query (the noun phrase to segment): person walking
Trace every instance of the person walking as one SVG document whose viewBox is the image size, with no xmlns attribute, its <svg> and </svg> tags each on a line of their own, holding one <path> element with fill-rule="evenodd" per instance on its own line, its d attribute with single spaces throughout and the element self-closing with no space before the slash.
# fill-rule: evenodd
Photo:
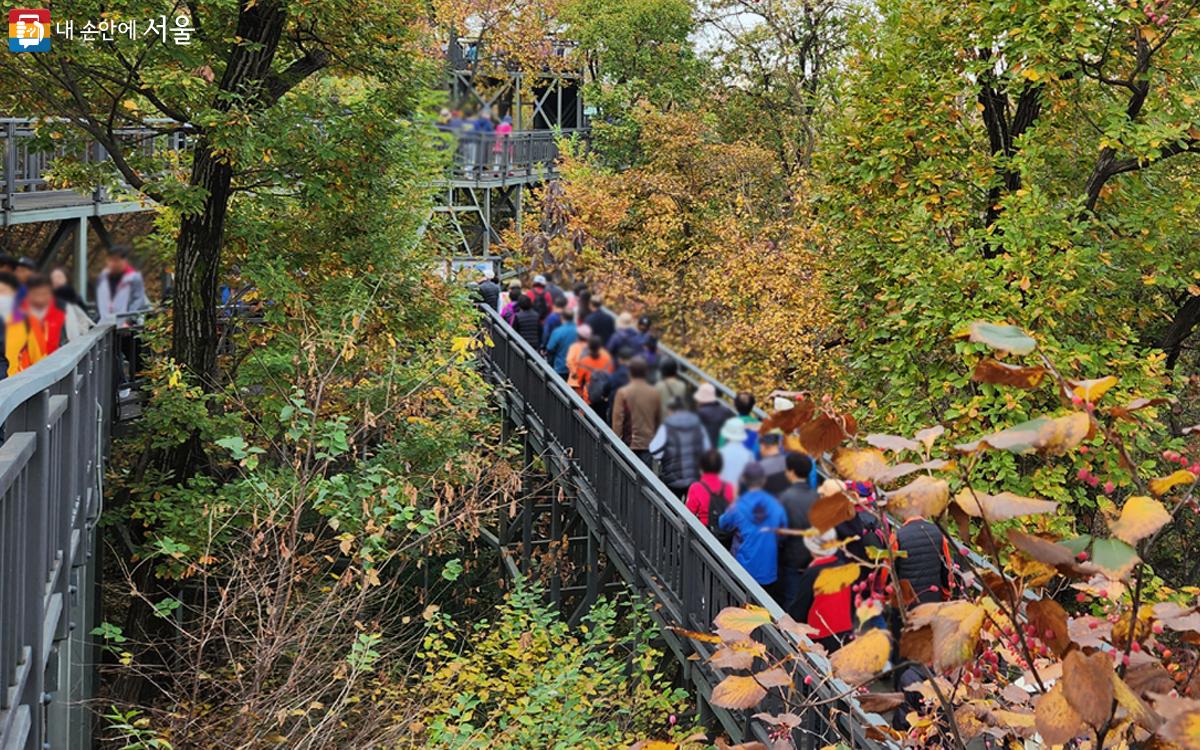
<svg viewBox="0 0 1200 750">
<path fill-rule="evenodd" d="M 825 585 L 819 592 L 815 587 L 822 571 L 844 565 L 850 562 L 838 545 L 839 534 L 835 529 L 830 529 L 820 535 L 802 538 L 812 562 L 800 577 L 796 598 L 785 609 L 794 620 L 817 630 L 810 638 L 831 653 L 841 647 L 852 636 L 854 627 L 853 592 L 854 579 L 839 581 L 836 587 Z"/>
<path fill-rule="evenodd" d="M 49 279 L 38 274 L 29 277 L 25 283 L 26 294 L 7 324 L 5 338 L 5 352 L 10 376 L 22 371 L 55 352 L 65 341 L 64 329 L 66 320 L 64 312 L 55 303 Z"/>
<path fill-rule="evenodd" d="M 786 459 L 789 453 L 783 449 L 783 433 L 779 430 L 773 430 L 765 434 L 759 436 L 759 444 L 760 460 L 767 475 L 766 490 L 778 498 L 792 483 L 788 478 L 786 472 Z"/>
<path fill-rule="evenodd" d="M 64 334 L 67 342 L 74 340 L 85 333 L 93 327 L 94 323 L 86 311 L 86 304 L 70 283 L 66 271 L 61 267 L 57 267 L 51 271 L 49 277 L 56 303 L 63 311 L 65 315 Z"/>
<path fill-rule="evenodd" d="M 533 309 L 533 301 L 527 296 L 521 296 L 518 300 L 518 308 L 512 324 L 513 329 L 536 351 L 540 351 L 541 339 L 541 323 L 537 311 Z"/>
<path fill-rule="evenodd" d="M 567 302 L 564 296 L 559 295 L 554 297 L 553 308 L 551 312 L 546 318 L 543 324 L 542 337 L 542 342 L 548 342 L 553 332 L 567 320 L 566 306 Z"/>
<path fill-rule="evenodd" d="M 778 497 L 788 517 L 788 528 L 795 530 L 805 530 L 810 528 L 808 513 L 819 496 L 815 488 L 811 487 L 809 481 L 812 463 L 808 456 L 801 453 L 788 453 L 786 459 L 786 476 L 791 485 Z M 813 559 L 802 537 L 788 536 L 781 541 L 780 572 L 782 598 L 779 602 L 784 609 L 788 609 L 798 596 L 801 576 Z"/>
<path fill-rule="evenodd" d="M 734 534 L 733 555 L 747 572 L 775 599 L 779 600 L 778 573 L 778 529 L 787 528 L 787 516 L 779 502 L 763 489 L 765 474 L 758 463 L 751 461 L 744 470 L 740 479 L 747 489 L 721 516 L 718 523 L 721 529 Z"/>
<path fill-rule="evenodd" d="M 649 449 L 650 443 L 657 431 L 662 418 L 658 391 L 647 380 L 648 370 L 647 363 L 640 357 L 633 357 L 628 364 L 629 383 L 616 391 L 613 402 L 611 423 L 614 433 L 649 467 L 652 461 Z"/>
<path fill-rule="evenodd" d="M 494 158 L 496 163 L 496 169 L 502 176 L 507 174 L 511 159 L 511 147 L 509 143 L 509 138 L 513 131 L 512 119 L 510 115 L 505 115 L 495 129 L 496 140 L 493 149 Z"/>
<path fill-rule="evenodd" d="M 479 281 L 477 285 L 477 292 L 483 303 L 489 306 L 494 310 L 499 311 L 500 286 L 495 282 L 495 272 L 490 266 L 484 265 L 479 267 Z"/>
<path fill-rule="evenodd" d="M 123 314 L 145 310 L 149 307 L 142 275 L 129 262 L 130 248 L 124 245 L 116 245 L 108 250 L 106 270 L 96 284 L 96 297 L 98 314 L 102 320 L 111 319 Z"/>
<path fill-rule="evenodd" d="M 746 446 L 757 458 L 759 454 L 758 437 L 757 429 L 760 424 L 753 412 L 756 403 L 753 394 L 743 391 L 736 394 L 734 401 L 734 405 L 738 418 L 743 422 L 747 431 L 745 441 Z"/>
<path fill-rule="evenodd" d="M 627 348 L 616 353 L 614 368 L 600 396 L 604 407 L 592 406 L 606 422 L 611 422 L 612 416 L 611 410 L 617 391 L 629 384 L 631 379 L 629 365 L 634 357 L 633 353 Z"/>
<path fill-rule="evenodd" d="M 715 388 L 712 384 L 707 382 L 699 385 L 694 395 L 697 413 L 703 424 L 713 447 L 719 446 L 719 435 L 724 424 L 736 415 L 732 410 L 718 400 Z"/>
<path fill-rule="evenodd" d="M 547 359 L 555 371 L 566 380 L 569 376 L 571 371 L 568 362 L 568 355 L 579 341 L 577 328 L 574 322 L 567 318 L 563 323 L 555 328 L 549 335 L 543 338 Z"/>
<path fill-rule="evenodd" d="M 719 529 L 718 519 L 734 501 L 736 494 L 734 486 L 719 478 L 724 464 L 718 450 L 710 448 L 701 455 L 700 462 L 701 477 L 689 487 L 685 506 L 727 547 L 731 537 Z"/>
<path fill-rule="evenodd" d="M 578 324 L 576 328 L 577 339 L 570 345 L 566 357 L 566 366 L 568 371 L 567 380 L 568 385 L 580 395 L 583 395 L 579 380 L 579 361 L 586 351 L 591 334 L 590 328 L 585 324 Z"/>
<path fill-rule="evenodd" d="M 587 348 L 578 359 L 577 374 L 580 394 L 589 405 L 599 413 L 597 405 L 591 402 L 594 397 L 599 406 L 603 407 L 603 397 L 614 366 L 611 356 L 603 347 L 601 338 L 593 333 L 588 339 Z"/>
<path fill-rule="evenodd" d="M 649 446 L 650 453 L 659 461 L 659 474 L 665 484 L 678 496 L 685 497 L 692 484 L 700 478 L 700 456 L 711 447 L 699 418 L 695 413 L 687 410 L 686 405 L 681 399 L 669 404 L 668 414 Z"/>
<path fill-rule="evenodd" d="M 524 296 L 522 287 L 518 284 L 511 284 L 508 290 L 507 300 L 500 312 L 501 317 L 509 324 L 513 325 L 518 308 L 518 301 Z"/>
<path fill-rule="evenodd" d="M 533 309 L 538 312 L 539 319 L 539 323 L 544 323 L 552 311 L 554 306 L 554 301 L 552 296 L 547 289 L 547 281 L 545 276 L 538 274 L 532 281 L 531 288 L 527 294 L 533 305 Z"/>
<path fill-rule="evenodd" d="M 9 370 L 6 342 L 7 336 L 7 325 L 12 320 L 16 307 L 16 297 L 20 284 L 15 274 L 10 271 L 0 270 L 0 380 L 7 378 Z"/>
<path fill-rule="evenodd" d="M 665 358 L 659 364 L 659 381 L 654 385 L 660 396 L 662 414 L 665 419 L 669 404 L 676 399 L 681 399 L 690 406 L 690 388 L 687 382 L 678 376 L 678 369 L 676 361 L 671 358 Z M 715 438 L 710 438 L 712 443 L 715 444 Z"/>
<path fill-rule="evenodd" d="M 724 463 L 724 468 L 721 474 L 722 479 L 736 486 L 740 479 L 747 465 L 754 461 L 754 455 L 745 445 L 746 430 L 744 424 L 735 417 L 730 417 L 722 427 L 720 437 L 724 445 L 719 449 Z"/>
<path fill-rule="evenodd" d="M 614 317 L 603 308 L 604 300 L 599 292 L 594 292 L 590 301 L 591 310 L 585 321 L 592 330 L 594 335 L 600 336 L 602 342 L 607 342 L 615 332 L 616 324 Z"/>
<path fill-rule="evenodd" d="M 644 354 L 645 343 L 643 338 L 636 328 L 636 321 L 632 313 L 624 312 L 619 315 L 616 322 L 616 330 L 608 340 L 607 347 L 610 352 L 618 352 L 624 349 L 629 349 L 635 356 Z"/>
</svg>

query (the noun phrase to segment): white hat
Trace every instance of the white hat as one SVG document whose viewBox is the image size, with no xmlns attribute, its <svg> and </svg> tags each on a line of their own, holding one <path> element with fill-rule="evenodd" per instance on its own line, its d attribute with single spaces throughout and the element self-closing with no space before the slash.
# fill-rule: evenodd
<svg viewBox="0 0 1200 750">
<path fill-rule="evenodd" d="M 777 396 L 774 399 L 773 403 L 774 411 L 778 412 L 790 410 L 795 407 L 795 403 L 791 400 L 786 398 Z"/>
<path fill-rule="evenodd" d="M 830 529 L 818 535 L 804 537 L 804 544 L 814 559 L 827 556 L 836 550 L 837 534 L 836 529 Z"/>
<path fill-rule="evenodd" d="M 715 387 L 710 383 L 705 382 L 698 387 L 694 395 L 694 399 L 697 404 L 706 404 L 715 402 L 717 398 Z"/>
<path fill-rule="evenodd" d="M 495 273 L 491 266 L 486 265 L 482 265 L 478 267 L 480 272 L 485 279 L 489 280 L 493 280 L 495 277 Z"/>
<path fill-rule="evenodd" d="M 547 284 L 547 280 L 545 276 L 540 274 L 535 276 L 532 282 L 535 285 L 541 285 L 545 286 Z"/>
<path fill-rule="evenodd" d="M 720 432 L 720 436 L 730 443 L 740 443 L 745 441 L 747 437 L 747 431 L 744 424 L 739 417 L 730 417 L 723 425 Z"/>
</svg>

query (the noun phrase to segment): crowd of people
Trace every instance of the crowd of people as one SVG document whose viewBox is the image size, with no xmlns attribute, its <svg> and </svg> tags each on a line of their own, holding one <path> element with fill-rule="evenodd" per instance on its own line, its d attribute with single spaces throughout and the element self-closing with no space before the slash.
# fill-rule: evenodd
<svg viewBox="0 0 1200 750">
<path fill-rule="evenodd" d="M 490 172 L 503 172 L 512 162 L 510 137 L 514 128 L 511 114 L 496 118 L 489 107 L 483 106 L 469 115 L 460 110 L 441 109 L 438 121 L 439 129 L 453 134 L 457 140 L 460 159 L 459 167 L 469 174 L 483 176 Z"/>
<path fill-rule="evenodd" d="M 516 333 L 544 355 L 554 369 L 713 534 L 746 570 L 795 620 L 816 630 L 812 638 L 832 651 L 863 627 L 889 627 L 898 643 L 900 619 L 894 607 L 946 600 L 952 595 L 954 562 L 948 540 L 936 525 L 922 517 L 881 525 L 880 515 L 863 510 L 829 530 L 812 529 L 808 514 L 822 494 L 812 457 L 788 449 L 779 430 L 762 430 L 752 393 L 740 392 L 726 405 L 710 382 L 694 387 L 680 376 L 677 361 L 660 356 L 651 318 L 625 312 L 615 316 L 605 308 L 600 294 L 579 285 L 568 293 L 541 275 L 503 291 L 486 268 L 477 288 L 482 301 L 496 309 Z M 818 586 L 821 571 L 851 562 L 867 562 L 853 581 L 834 575 Z M 901 669 L 896 678 L 898 688 L 925 679 L 919 672 Z M 876 559 L 894 558 L 894 577 L 876 566 Z M 772 405 L 778 412 L 794 405 L 786 397 L 777 395 Z M 853 487 L 858 496 L 874 500 L 870 486 Z M 828 486 L 825 492 L 841 492 L 845 487 Z"/>
<path fill-rule="evenodd" d="M 97 321 L 148 308 L 142 275 L 129 263 L 129 247 L 116 245 L 108 251 L 105 269 L 96 280 L 94 289 L 96 304 L 93 312 L 73 285 L 65 269 L 57 266 L 47 274 L 41 273 L 36 262 L 29 258 L 0 255 L 0 315 L 4 323 L 0 328 L 0 354 L 3 358 L 0 379 L 17 374 L 53 353 L 62 346 L 87 332 Z"/>
</svg>

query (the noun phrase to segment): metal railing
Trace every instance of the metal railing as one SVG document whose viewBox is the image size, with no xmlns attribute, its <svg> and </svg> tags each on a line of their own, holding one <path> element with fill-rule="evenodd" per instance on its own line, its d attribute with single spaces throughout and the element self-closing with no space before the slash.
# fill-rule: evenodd
<svg viewBox="0 0 1200 750">
<path fill-rule="evenodd" d="M 547 178 L 557 174 L 559 153 L 558 138 L 586 137 L 587 131 L 583 129 L 558 131 L 546 130 L 518 131 L 506 135 L 465 131 L 455 132 L 443 127 L 443 131 L 455 135 L 455 152 L 450 172 L 452 179 L 480 182 L 527 181 L 532 178 Z"/>
<path fill-rule="evenodd" d="M 96 620 L 97 526 L 101 506 L 103 469 L 113 413 L 118 330 L 106 322 L 20 374 L 0 382 L 0 417 L 6 437 L 0 445 L 0 747 L 6 750 L 87 749 L 91 747 L 90 713 L 84 701 L 95 694 L 95 654 L 90 632 Z"/>
<path fill-rule="evenodd" d="M 56 160 L 67 157 L 88 163 L 98 163 L 108 161 L 110 157 L 105 147 L 96 142 L 66 142 L 48 150 L 36 140 L 38 127 L 47 121 L 28 118 L 0 118 L 0 137 L 3 141 L 3 207 L 12 210 L 17 196 L 33 193 L 59 192 L 70 193 L 76 191 L 55 189 L 45 178 Z M 172 121 L 148 121 L 148 126 L 117 129 L 113 134 L 123 144 L 126 158 L 150 158 L 168 151 L 178 151 L 187 147 L 188 133 L 169 130 Z M 109 199 L 101 187 L 91 192 L 93 201 L 99 202 Z"/>
<path fill-rule="evenodd" d="M 779 606 L 678 499 L 520 336 L 491 309 L 483 306 L 483 325 L 492 342 L 484 357 L 492 378 L 518 397 L 524 417 L 534 417 L 549 443 L 568 460 L 576 497 L 584 516 L 597 519 L 611 551 L 635 580 L 630 582 L 655 600 L 657 615 L 667 624 L 700 631 L 709 631 L 716 616 L 724 607 L 757 604 L 779 619 L 784 613 Z M 853 689 L 831 676 L 828 660 L 799 648 L 797 638 L 774 627 L 763 627 L 754 635 L 766 645 L 769 659 L 782 660 L 796 670 L 795 691 L 798 696 L 815 698 L 820 708 L 809 708 L 794 738 L 799 748 L 818 748 L 839 740 L 855 748 L 880 748 L 888 746 L 868 737 L 869 727 L 886 725 L 880 716 L 863 712 L 853 697 Z M 683 659 L 684 669 L 706 700 L 725 673 L 708 663 L 708 645 L 687 639 L 682 646 L 701 657 L 695 661 Z M 753 736 L 765 741 L 769 728 L 746 713 L 714 709 L 719 720 L 735 739 Z M 780 707 L 769 703 L 761 708 L 770 711 Z M 805 685 L 805 676 L 813 676 L 812 685 Z"/>
</svg>

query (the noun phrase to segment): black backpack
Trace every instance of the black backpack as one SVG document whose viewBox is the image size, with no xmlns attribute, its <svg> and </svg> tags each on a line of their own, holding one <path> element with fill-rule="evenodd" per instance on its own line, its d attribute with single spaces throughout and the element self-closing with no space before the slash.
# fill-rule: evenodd
<svg viewBox="0 0 1200 750">
<path fill-rule="evenodd" d="M 732 533 L 720 529 L 718 521 L 721 516 L 729 508 L 729 503 L 725 496 L 724 490 L 727 485 L 722 481 L 716 493 L 707 485 L 703 485 L 709 495 L 708 516 L 707 528 L 724 547 L 729 548 L 733 537 Z"/>
<path fill-rule="evenodd" d="M 592 405 L 602 404 L 606 399 L 611 374 L 604 370 L 596 369 L 592 374 L 587 386 L 588 403 Z"/>
</svg>

